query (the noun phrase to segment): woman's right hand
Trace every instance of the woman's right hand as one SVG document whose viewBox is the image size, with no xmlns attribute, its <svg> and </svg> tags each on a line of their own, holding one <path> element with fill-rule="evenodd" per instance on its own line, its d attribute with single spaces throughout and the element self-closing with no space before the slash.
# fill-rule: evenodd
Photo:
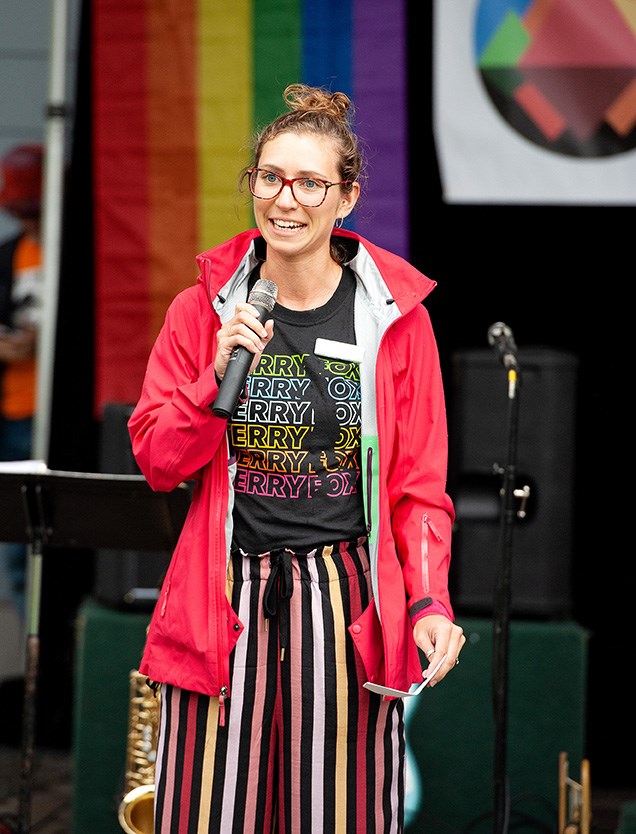
<svg viewBox="0 0 636 834">
<path fill-rule="evenodd" d="M 235 315 L 217 331 L 217 350 L 214 365 L 216 375 L 218 379 L 223 379 L 232 352 L 239 345 L 244 347 L 255 355 L 250 367 L 250 372 L 256 367 L 263 351 L 273 335 L 273 319 L 267 320 L 263 326 L 258 317 L 258 310 L 252 305 L 246 302 L 236 304 Z"/>
</svg>

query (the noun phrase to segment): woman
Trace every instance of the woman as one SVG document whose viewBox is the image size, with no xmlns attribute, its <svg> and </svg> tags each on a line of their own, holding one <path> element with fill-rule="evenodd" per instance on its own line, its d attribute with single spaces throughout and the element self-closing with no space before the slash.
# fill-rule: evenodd
<svg viewBox="0 0 636 834">
<path fill-rule="evenodd" d="M 140 671 L 161 686 L 161 718 L 156 777 L 155 832 L 338 832 L 401 831 L 404 817 L 404 701 L 366 690 L 366 681 L 406 691 L 423 677 L 420 655 L 439 665 L 432 686 L 454 667 L 465 639 L 452 614 L 447 586 L 453 506 L 445 491 L 447 429 L 437 348 L 427 312 L 421 302 L 435 284 L 398 257 L 339 227 L 358 201 L 363 162 L 350 122 L 353 107 L 345 94 L 293 84 L 284 92 L 288 109 L 256 136 L 252 165 L 242 173 L 252 195 L 257 229 L 245 232 L 199 256 L 200 278 L 173 301 L 151 354 L 141 396 L 129 423 L 135 459 L 154 490 L 170 491 L 183 481 L 195 481 L 192 503 L 150 624 Z M 212 409 L 233 351 L 240 346 L 254 354 L 245 393 L 229 420 L 216 415 Z M 248 296 L 258 278 L 277 287 L 277 303 L 264 325 Z"/>
</svg>

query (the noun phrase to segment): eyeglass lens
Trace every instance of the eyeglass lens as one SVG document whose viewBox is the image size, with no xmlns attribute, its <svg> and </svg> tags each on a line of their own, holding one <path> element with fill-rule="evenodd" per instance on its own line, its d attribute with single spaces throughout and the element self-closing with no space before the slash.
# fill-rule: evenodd
<svg viewBox="0 0 636 834">
<path fill-rule="evenodd" d="M 285 180 L 277 174 L 269 171 L 256 169 L 250 173 L 249 184 L 251 193 L 256 197 L 262 199 L 272 199 L 278 196 L 285 184 L 290 184 L 295 201 L 302 205 L 310 207 L 318 207 L 324 200 L 328 186 L 320 180 L 308 178 L 302 178 L 291 180 Z"/>
</svg>

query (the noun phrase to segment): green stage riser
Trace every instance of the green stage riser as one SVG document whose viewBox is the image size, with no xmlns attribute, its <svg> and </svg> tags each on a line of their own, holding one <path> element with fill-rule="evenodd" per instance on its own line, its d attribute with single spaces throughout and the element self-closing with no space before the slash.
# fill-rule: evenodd
<svg viewBox="0 0 636 834">
<path fill-rule="evenodd" d="M 89 601 L 80 608 L 77 627 L 76 675 L 73 744 L 74 784 L 71 834 L 123 834 L 117 816 L 119 804 L 124 793 L 130 695 L 129 671 L 138 668 L 150 614 L 123 612 Z"/>
<path fill-rule="evenodd" d="M 459 666 L 438 686 L 407 702 L 406 717 L 408 747 L 407 834 L 493 834 L 493 760 L 495 733 L 492 700 L 492 622 L 487 619 L 459 619 L 468 639 Z M 577 778 L 584 750 L 587 631 L 572 622 L 534 622 L 513 620 L 509 627 L 507 767 L 511 800 L 511 832 L 523 834 L 555 828 L 558 797 L 558 758 L 561 751 L 568 753 L 571 777 Z M 73 834 L 121 834 L 116 812 L 124 789 L 127 744 L 130 670 L 137 669 L 150 615 L 116 610 L 89 600 L 81 607 L 78 620 L 73 750 L 74 764 Z M 590 762 L 592 783 L 594 763 Z"/>
<path fill-rule="evenodd" d="M 492 622 L 488 619 L 459 619 L 467 638 L 460 664 L 441 684 L 410 700 L 406 709 L 408 754 L 407 834 L 493 834 L 495 721 L 493 713 Z M 510 831 L 519 834 L 556 830 L 558 798 L 558 763 L 561 750 L 568 754 L 570 777 L 578 779 L 585 741 L 585 700 L 588 634 L 584 629 L 572 622 L 533 622 L 512 620 L 509 633 L 506 767 L 511 799 Z M 594 763 L 590 762 L 592 780 Z"/>
</svg>

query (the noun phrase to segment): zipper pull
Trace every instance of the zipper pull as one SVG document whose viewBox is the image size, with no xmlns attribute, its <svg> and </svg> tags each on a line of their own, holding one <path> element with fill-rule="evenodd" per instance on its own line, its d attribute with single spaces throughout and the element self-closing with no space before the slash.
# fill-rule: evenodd
<svg viewBox="0 0 636 834">
<path fill-rule="evenodd" d="M 224 727 L 225 725 L 225 699 L 227 695 L 227 686 L 221 686 L 219 694 L 219 726 Z"/>
<path fill-rule="evenodd" d="M 167 605 L 169 591 L 170 587 L 170 583 L 167 583 L 163 596 L 162 606 L 161 608 L 160 615 L 161 617 L 165 616 L 165 613 Z"/>
<path fill-rule="evenodd" d="M 438 532 L 431 518 L 430 518 L 426 512 L 423 517 L 423 521 L 430 529 L 438 541 L 442 541 L 442 537 Z"/>
</svg>

